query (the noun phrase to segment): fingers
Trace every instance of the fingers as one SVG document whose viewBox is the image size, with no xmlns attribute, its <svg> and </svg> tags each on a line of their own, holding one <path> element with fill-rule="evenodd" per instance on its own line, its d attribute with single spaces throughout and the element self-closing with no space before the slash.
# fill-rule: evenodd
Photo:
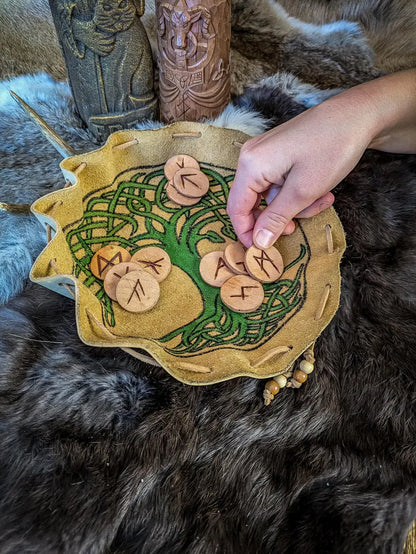
<svg viewBox="0 0 416 554">
<path fill-rule="evenodd" d="M 333 204 L 334 198 L 332 194 L 327 192 L 325 175 L 318 171 L 314 159 L 310 164 L 295 160 L 281 148 L 275 148 L 276 137 L 269 136 L 265 133 L 257 142 L 253 139 L 244 145 L 240 156 L 235 179 L 228 198 L 227 210 L 237 235 L 244 246 L 249 247 L 254 243 L 258 248 L 267 249 L 283 234 L 290 234 L 295 230 L 294 218 L 304 218 L 314 216 Z M 266 200 L 268 206 L 263 210 L 258 209 L 262 195 Z M 260 150 L 258 141 L 263 139 Z M 269 141 L 274 142 L 271 148 Z"/>
<path fill-rule="evenodd" d="M 292 168 L 281 190 L 259 217 L 256 222 L 253 229 L 253 242 L 258 248 L 267 249 L 272 245 L 283 232 L 289 222 L 312 203 L 315 199 L 313 197 L 312 188 L 305 183 L 305 176 L 301 174 L 297 174 L 296 168 Z"/>
<path fill-rule="evenodd" d="M 290 221 L 283 231 L 282 234 L 283 235 L 288 235 L 292 234 L 295 230 L 296 226 L 294 221 Z"/>
<path fill-rule="evenodd" d="M 270 247 L 277 239 L 281 235 L 291 234 L 295 229 L 295 225 L 290 217 L 303 218 L 308 218 L 318 214 L 332 205 L 335 199 L 333 194 L 329 192 L 293 216 L 290 215 L 294 209 L 291 205 L 291 194 L 284 194 L 284 188 L 282 191 L 262 213 L 257 217 L 253 232 L 253 240 L 255 245 L 259 248 L 265 249 Z"/>
<path fill-rule="evenodd" d="M 289 235 L 293 233 L 296 227 L 294 221 L 290 221 L 282 233 L 284 235 Z M 254 212 L 254 219 L 257 220 L 259 216 L 263 213 L 263 210 L 259 209 L 256 209 Z"/>
<path fill-rule="evenodd" d="M 280 234 L 287 235 L 293 233 L 296 227 L 293 220 L 286 221 L 283 215 L 281 220 L 276 215 L 276 206 L 282 206 L 282 197 L 280 196 L 278 204 L 278 194 L 282 191 L 282 186 L 272 185 L 265 195 L 266 201 L 273 205 L 263 209 L 258 208 L 262 196 L 256 193 L 256 199 L 249 214 L 244 214 L 244 219 L 247 223 L 247 228 L 241 236 L 236 230 L 237 235 L 242 243 L 248 247 L 253 243 L 253 231 L 268 226 L 268 230 L 273 231 L 276 220 L 281 221 L 281 233 L 279 230 L 272 233 L 273 237 L 269 241 L 275 242 Z M 293 216 L 297 218 L 307 218 L 312 217 L 330 207 L 336 199 L 330 191 L 324 195 Z M 258 247 L 261 247 L 257 237 L 254 241 Z M 268 213 L 271 209 L 275 213 Z M 266 248 L 269 246 L 263 246 L 260 248 Z M 251 205 L 248 202 L 247 206 Z M 260 243 L 262 239 L 260 236 Z"/>
<path fill-rule="evenodd" d="M 231 187 L 227 204 L 227 211 L 233 225 L 236 233 L 242 243 L 247 247 L 251 246 L 252 242 L 252 231 L 255 224 L 255 213 L 261 201 L 261 196 L 257 190 L 253 187 L 253 183 L 248 180 L 248 172 L 243 165 L 239 162 L 234 182 Z"/>
<path fill-rule="evenodd" d="M 262 175 L 261 167 L 258 167 L 258 160 L 254 157 L 249 144 L 247 142 L 243 147 L 238 164 L 235 179 L 230 191 L 227 206 L 227 211 L 237 235 L 244 246 L 248 247 L 253 244 L 253 229 L 255 225 L 257 212 L 255 213 L 260 203 L 262 193 L 269 190 L 273 183 L 267 181 Z M 283 182 L 283 178 L 276 177 L 274 180 Z"/>
<path fill-rule="evenodd" d="M 282 187 L 278 185 L 272 184 L 268 190 L 264 193 L 264 197 L 266 201 L 267 204 L 270 204 L 274 199 L 280 191 Z"/>
<path fill-rule="evenodd" d="M 318 214 L 319 213 L 328 208 L 334 203 L 335 199 L 334 195 L 330 192 L 329 192 L 314 202 L 309 206 L 297 214 L 297 218 L 308 218 Z"/>
</svg>

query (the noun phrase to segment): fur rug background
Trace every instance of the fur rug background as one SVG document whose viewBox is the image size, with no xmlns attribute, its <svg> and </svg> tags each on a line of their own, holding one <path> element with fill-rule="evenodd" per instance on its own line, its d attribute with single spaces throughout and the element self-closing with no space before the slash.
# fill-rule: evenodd
<svg viewBox="0 0 416 554">
<path fill-rule="evenodd" d="M 320 62 L 319 67 L 315 66 L 318 82 L 322 88 L 335 85 L 323 82 L 321 73 L 328 63 L 331 68 L 339 58 L 346 64 L 346 52 L 333 53 L 332 62 L 325 60 L 320 45 L 319 35 L 346 30 L 342 21 L 357 22 L 375 53 L 377 67 L 384 73 L 416 66 L 416 3 L 408 0 L 323 0 L 248 0 L 232 0 L 234 15 L 233 25 L 234 29 L 232 49 L 233 64 L 244 64 L 250 68 L 249 73 L 239 72 L 239 77 L 245 84 L 249 78 L 257 80 L 261 77 L 262 67 L 254 68 L 252 62 L 253 56 L 248 55 L 248 48 L 244 47 L 245 39 L 260 41 L 263 48 L 270 44 L 274 60 L 286 65 L 284 70 L 293 72 L 302 78 L 290 65 L 304 64 L 301 58 L 293 60 L 293 46 L 307 37 L 306 50 L 310 58 L 315 53 Z M 66 72 L 50 13 L 48 0 L 3 0 L 0 10 L 0 50 L 2 57 L 0 64 L 0 78 L 9 78 L 17 75 L 45 70 L 57 79 L 65 78 Z M 154 34 L 154 0 L 146 0 L 146 11 L 143 21 L 150 35 Z M 244 23 L 245 31 L 241 36 L 242 25 L 237 13 L 242 10 L 246 14 Z M 263 15 L 262 25 L 258 25 L 256 14 L 260 10 Z M 304 20 L 318 25 L 305 24 Z M 333 24 L 322 28 L 322 24 Z M 269 65 L 270 57 L 264 61 Z M 364 56 L 362 66 L 367 63 Z M 316 81 L 312 71 L 311 76 Z"/>
<path fill-rule="evenodd" d="M 97 349 L 84 346 L 76 335 L 73 303 L 23 279 L 45 238 L 32 218 L 3 215 L 0 219 L 0 235 L 2 239 L 0 293 L 6 303 L 0 311 L 0 553 L 64 553 L 107 554 L 202 553 L 399 553 L 416 512 L 415 476 L 416 280 L 416 157 L 368 152 L 354 172 L 336 190 L 336 207 L 347 233 L 348 248 L 342 264 L 343 283 L 340 310 L 318 341 L 316 371 L 304 388 L 282 392 L 268 408 L 262 405 L 263 381 L 243 378 L 207 387 L 190 387 L 175 381 L 163 370 L 142 364 L 117 349 Z M 354 26 L 344 24 L 322 29 L 303 27 L 294 41 L 265 27 L 259 2 L 234 3 L 234 31 L 243 62 L 256 50 L 261 76 L 292 67 L 307 83 L 285 73 L 277 73 L 250 87 L 216 123 L 255 134 L 286 120 L 335 92 L 318 89 L 351 85 L 376 75 L 371 53 Z M 64 184 L 58 167 L 59 157 L 8 98 L 7 89 L 12 86 L 73 146 L 83 151 L 95 147 L 74 114 L 67 86 L 42 76 L 16 79 L 0 88 L 0 200 L 27 202 Z M 285 43 L 285 59 L 271 59 L 270 51 L 278 52 L 277 45 Z"/>
<path fill-rule="evenodd" d="M 307 82 L 325 88 L 348 86 L 376 77 L 380 72 L 373 67 L 373 52 L 368 48 L 357 24 L 352 22 L 341 22 L 322 26 L 308 25 L 305 30 L 300 22 L 289 18 L 279 4 L 265 0 L 233 0 L 232 19 L 232 93 L 241 94 L 244 87 L 278 71 L 287 71 Z M 0 51 L 5 53 L 0 68 L 0 79 L 30 72 L 45 70 L 57 79 L 65 78 L 66 73 L 62 56 L 58 44 L 47 0 L 7 0 L 8 10 L 0 10 Z M 155 0 L 146 0 L 146 14 L 142 19 L 155 52 L 156 46 Z M 293 54 L 302 51 L 308 52 L 306 57 Z"/>
<path fill-rule="evenodd" d="M 319 24 L 331 22 L 342 19 L 358 22 L 376 55 L 376 64 L 383 72 L 388 73 L 416 66 L 416 43 L 414 39 L 416 35 L 416 3 L 410 0 L 283 0 L 279 0 L 280 5 L 284 7 L 290 15 L 312 23 Z"/>
</svg>

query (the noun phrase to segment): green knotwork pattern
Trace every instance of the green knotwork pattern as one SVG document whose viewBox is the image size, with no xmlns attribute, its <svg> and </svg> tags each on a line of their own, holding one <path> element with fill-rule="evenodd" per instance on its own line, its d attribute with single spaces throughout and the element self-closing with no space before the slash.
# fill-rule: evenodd
<svg viewBox="0 0 416 554">
<path fill-rule="evenodd" d="M 217 249 L 225 249 L 225 238 L 236 240 L 236 236 L 226 212 L 226 204 L 230 182 L 234 179 L 234 171 L 202 164 L 201 169 L 210 178 L 210 189 L 197 205 L 190 207 L 174 207 L 165 192 L 166 179 L 162 167 L 148 169 L 142 167 L 126 181 L 120 175 L 114 184 L 84 198 L 85 209 L 83 219 L 67 228 L 67 241 L 75 262 L 75 275 L 88 287 L 94 286 L 94 292 L 102 304 L 104 321 L 112 328 L 116 323 L 111 299 L 106 295 L 102 282 L 93 275 L 89 268 L 92 256 L 100 248 L 110 243 L 118 244 L 128 250 L 132 255 L 143 246 L 159 246 L 168 252 L 172 263 L 186 272 L 199 290 L 203 301 L 203 310 L 198 317 L 157 340 L 166 344 L 165 349 L 172 354 L 190 356 L 221 347 L 257 347 L 275 334 L 288 319 L 300 309 L 306 297 L 305 271 L 309 258 L 309 246 L 302 230 L 304 242 L 285 268 L 285 272 L 292 267 L 298 268 L 293 279 L 283 278 L 276 282 L 264 285 L 265 297 L 263 304 L 255 312 L 244 314 L 233 312 L 221 303 L 220 289 L 208 286 L 199 275 L 200 256 L 197 249 L 199 241 L 206 240 L 219 245 Z M 206 227 L 213 223 L 221 224 L 220 233 Z M 145 231 L 140 232 L 138 220 L 145 217 Z"/>
</svg>

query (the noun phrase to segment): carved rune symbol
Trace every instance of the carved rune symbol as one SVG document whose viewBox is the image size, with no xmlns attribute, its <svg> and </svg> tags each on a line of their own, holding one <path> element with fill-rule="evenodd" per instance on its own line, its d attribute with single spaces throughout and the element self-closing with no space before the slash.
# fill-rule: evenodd
<svg viewBox="0 0 416 554">
<path fill-rule="evenodd" d="M 215 274 L 214 279 L 216 279 L 221 268 L 226 267 L 228 267 L 227 266 L 223 258 L 221 256 L 218 260 L 217 266 Z"/>
<path fill-rule="evenodd" d="M 182 158 L 176 162 L 176 165 L 181 169 L 185 167 L 185 165 L 184 158 Z"/>
<path fill-rule="evenodd" d="M 267 271 L 264 266 L 265 262 L 269 262 L 276 270 L 277 271 L 279 271 L 277 267 L 274 263 L 272 259 L 269 257 L 265 251 L 261 251 L 261 255 L 259 256 L 253 256 L 256 261 L 258 264 L 262 272 L 263 272 L 268 276 L 266 277 L 270 277 L 269 273 Z"/>
<path fill-rule="evenodd" d="M 230 295 L 231 299 L 233 297 L 240 298 L 243 300 L 245 300 L 250 297 L 249 296 L 248 293 L 246 296 L 245 290 L 248 289 L 255 289 L 260 288 L 257 286 L 242 286 L 240 287 L 241 291 L 241 294 L 237 295 Z"/>
<path fill-rule="evenodd" d="M 145 294 L 145 292 L 139 278 L 137 280 L 134 287 L 132 292 L 128 300 L 127 304 L 129 304 L 133 298 L 133 296 L 137 296 L 138 300 L 141 301 L 142 301 L 142 299 L 140 295 L 140 291 L 138 291 L 138 285 L 144 298 Z"/>
<path fill-rule="evenodd" d="M 180 176 L 181 180 L 182 187 L 185 189 L 186 185 L 185 183 L 188 182 L 194 186 L 199 189 L 200 187 L 197 182 L 192 181 L 189 177 L 198 175 L 195 173 L 191 173 L 189 174 Z"/>
<path fill-rule="evenodd" d="M 113 275 L 118 278 L 120 279 L 124 276 L 119 274 L 115 272 L 114 272 Z M 126 266 L 125 267 L 126 271 L 124 272 L 127 273 L 130 271 L 130 266 L 128 265 Z"/>
<path fill-rule="evenodd" d="M 143 264 L 145 269 L 147 268 L 151 268 L 158 276 L 160 273 L 157 268 L 161 268 L 162 266 L 160 262 L 162 262 L 164 258 L 160 258 L 160 259 L 154 261 L 142 260 L 137 260 L 137 262 Z"/>
<path fill-rule="evenodd" d="M 99 254 L 97 258 L 98 266 L 98 271 L 101 276 L 105 270 L 109 267 L 113 267 L 117 264 L 122 262 L 122 258 L 120 252 L 117 252 L 110 260 L 100 255 Z"/>
<path fill-rule="evenodd" d="M 186 93 L 184 93 L 181 99 L 177 102 L 176 107 L 178 113 L 178 117 L 187 119 L 186 118 L 187 112 L 191 110 L 191 106 L 190 106 L 186 103 L 187 97 Z"/>
</svg>

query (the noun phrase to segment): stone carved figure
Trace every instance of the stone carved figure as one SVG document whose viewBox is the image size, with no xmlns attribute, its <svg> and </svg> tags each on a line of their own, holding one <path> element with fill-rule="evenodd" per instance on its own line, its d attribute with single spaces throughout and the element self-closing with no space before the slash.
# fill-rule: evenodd
<svg viewBox="0 0 416 554">
<path fill-rule="evenodd" d="M 202 120 L 218 115 L 228 102 L 230 91 L 230 64 L 229 60 L 230 44 L 230 0 L 207 0 L 203 5 L 192 0 L 173 0 L 169 2 L 157 2 L 158 34 L 160 78 L 160 98 L 162 118 L 168 122 L 183 120 Z"/>
<path fill-rule="evenodd" d="M 113 131 L 132 126 L 140 120 L 154 117 L 156 104 L 153 88 L 153 64 L 149 41 L 140 19 L 144 12 L 144 0 L 49 0 L 68 69 L 69 78 L 77 110 L 83 120 L 97 138 L 104 139 Z"/>
</svg>

